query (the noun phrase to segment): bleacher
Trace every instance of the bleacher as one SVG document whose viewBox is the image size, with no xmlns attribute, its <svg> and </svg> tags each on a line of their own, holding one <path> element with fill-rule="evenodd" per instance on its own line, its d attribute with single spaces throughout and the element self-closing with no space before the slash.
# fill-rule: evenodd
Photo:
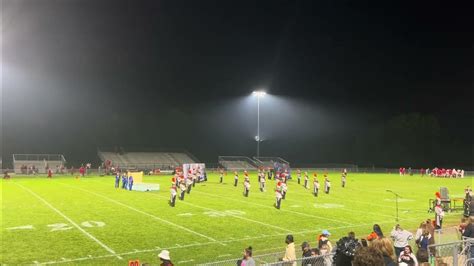
<svg viewBox="0 0 474 266">
<path fill-rule="evenodd" d="M 254 161 L 260 166 L 265 167 L 274 167 L 274 164 L 277 163 L 280 165 L 286 165 L 288 168 L 290 165 L 290 163 L 282 158 L 280 157 L 253 157 Z"/>
<path fill-rule="evenodd" d="M 218 158 L 219 164 L 223 166 L 225 169 L 230 170 L 256 170 L 257 168 L 257 163 L 248 157 L 242 156 L 219 156 Z"/>
<path fill-rule="evenodd" d="M 98 151 L 98 156 L 103 162 L 110 161 L 112 165 L 124 168 L 150 169 L 154 169 L 158 168 L 163 169 L 172 169 L 185 163 L 197 163 L 196 159 L 192 158 L 192 156 L 186 153 L 170 152 L 119 152 L 121 153 L 114 152 Z"/>
<path fill-rule="evenodd" d="M 48 167 L 55 170 L 57 166 L 65 166 L 66 161 L 63 155 L 59 154 L 13 154 L 13 160 L 14 172 L 20 174 L 22 173 L 22 166 L 26 166 L 28 169 L 32 167 L 37 168 L 37 173 L 43 174 L 47 172 Z M 27 171 L 23 171 L 23 175 L 29 172 Z"/>
</svg>

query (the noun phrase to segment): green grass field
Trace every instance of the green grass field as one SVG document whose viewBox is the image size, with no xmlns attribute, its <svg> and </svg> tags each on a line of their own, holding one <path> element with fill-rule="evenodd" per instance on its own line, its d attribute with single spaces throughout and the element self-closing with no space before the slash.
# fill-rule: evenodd
<svg viewBox="0 0 474 266">
<path fill-rule="evenodd" d="M 1 264 L 70 264 L 125 265 L 130 260 L 139 259 L 141 263 L 159 264 L 157 253 L 163 249 L 168 249 L 175 264 L 186 265 L 241 257 L 242 249 L 250 245 L 254 248 L 254 255 L 282 251 L 285 247 L 284 239 L 286 234 L 293 233 L 298 246 L 302 241 L 309 241 L 312 246 L 316 246 L 316 238 L 322 229 L 329 229 L 333 243 L 349 231 L 354 231 L 359 238 L 369 234 L 374 223 L 380 224 L 387 235 L 395 224 L 395 204 L 393 195 L 385 191 L 389 189 L 398 192 L 403 197 L 400 201 L 400 223 L 403 227 L 414 230 L 422 220 L 435 217 L 432 213 L 427 213 L 428 201 L 440 187 L 447 186 L 452 197 L 463 197 L 464 187 L 473 185 L 473 178 L 447 179 L 410 176 L 401 177 L 395 174 L 349 174 L 346 188 L 340 188 L 340 174 L 329 174 L 332 181 L 332 192 L 328 195 L 322 193 L 316 198 L 294 180 L 289 181 L 287 199 L 283 200 L 281 211 L 274 208 L 274 181 L 267 181 L 267 192 L 259 192 L 255 174 L 251 174 L 251 190 L 248 198 L 243 197 L 242 177 L 237 188 L 232 185 L 233 175 L 225 176 L 225 184 L 218 184 L 218 175 L 210 174 L 208 182 L 196 184 L 190 195 L 186 195 L 184 201 L 177 200 L 176 207 L 172 208 L 168 205 L 170 181 L 171 176 L 159 176 L 145 177 L 145 182 L 161 184 L 161 192 L 126 191 L 114 188 L 114 177 L 88 177 L 77 180 L 69 176 L 55 177 L 51 180 L 41 177 L 14 177 L 10 180 L 1 180 Z M 459 222 L 463 212 L 454 212 L 446 214 L 445 223 L 455 224 Z"/>
</svg>

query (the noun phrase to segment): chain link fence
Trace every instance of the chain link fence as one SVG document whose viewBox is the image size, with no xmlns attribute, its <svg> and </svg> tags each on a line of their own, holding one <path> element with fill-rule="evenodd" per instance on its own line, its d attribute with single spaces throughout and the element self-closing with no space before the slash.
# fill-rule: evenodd
<svg viewBox="0 0 474 266">
<path fill-rule="evenodd" d="M 308 266 L 306 265 L 317 266 L 333 266 L 333 261 L 334 253 L 309 257 L 299 257 L 295 260 L 291 261 L 283 261 L 282 259 L 284 256 L 285 252 L 275 252 L 277 253 L 272 253 L 253 256 L 252 257 L 257 265 L 272 266 L 286 266 L 301 265 Z M 242 258 L 235 258 L 231 259 L 218 261 L 201 264 L 198 264 L 198 266 L 240 266 L 240 262 L 242 261 Z"/>
<path fill-rule="evenodd" d="M 474 238 L 464 238 L 460 241 L 450 242 L 451 243 L 436 244 L 428 246 L 428 251 L 431 265 L 439 265 L 468 266 L 474 266 Z"/>
</svg>

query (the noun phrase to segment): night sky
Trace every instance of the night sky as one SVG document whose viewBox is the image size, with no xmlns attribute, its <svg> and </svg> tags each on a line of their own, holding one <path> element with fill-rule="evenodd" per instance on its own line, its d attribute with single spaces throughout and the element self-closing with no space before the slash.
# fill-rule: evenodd
<svg viewBox="0 0 474 266">
<path fill-rule="evenodd" d="M 308 163 L 351 163 L 363 166 L 398 167 L 474 167 L 474 148 L 473 75 L 474 71 L 472 2 L 374 1 L 211 1 L 2 0 L 2 42 L 1 147 L 4 164 L 10 162 L 12 153 L 63 153 L 71 164 L 97 160 L 96 148 L 121 146 L 129 150 L 157 149 L 188 150 L 204 162 L 217 162 L 217 155 L 239 155 L 254 156 L 256 151 L 256 100 L 250 92 L 263 87 L 270 94 L 261 100 L 261 156 L 283 156 L 291 162 Z"/>
</svg>

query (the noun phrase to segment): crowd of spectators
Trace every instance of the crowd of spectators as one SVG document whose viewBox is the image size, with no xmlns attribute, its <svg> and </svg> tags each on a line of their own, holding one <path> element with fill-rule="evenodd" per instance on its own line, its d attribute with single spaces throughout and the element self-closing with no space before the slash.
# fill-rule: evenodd
<svg viewBox="0 0 474 266">
<path fill-rule="evenodd" d="M 315 247 L 311 247 L 310 242 L 304 241 L 301 245 L 301 256 L 297 256 L 297 249 L 293 235 L 287 235 L 285 239 L 286 247 L 284 256 L 280 258 L 281 265 L 296 266 L 296 265 L 327 266 L 394 266 L 398 265 L 405 266 L 415 266 L 430 265 L 430 259 L 429 254 L 436 255 L 436 250 L 428 245 L 435 244 L 434 240 L 435 228 L 431 220 L 427 220 L 422 222 L 414 234 L 404 229 L 398 224 L 393 227 L 389 235 L 384 235 L 381 227 L 377 223 L 373 227 L 373 231 L 366 237 L 358 240 L 354 232 L 350 232 L 345 236 L 340 239 L 333 245 L 330 239 L 331 233 L 327 230 L 323 230 L 317 238 Z M 467 237 L 474 238 L 474 217 L 464 218 L 463 219 L 459 229 L 463 237 Z M 237 266 L 252 266 L 256 264 L 252 256 L 252 248 L 250 247 L 243 251 L 243 259 L 238 261 Z M 470 251 L 470 256 L 474 258 L 474 247 Z M 414 239 L 413 247 L 408 243 Z"/>
</svg>

